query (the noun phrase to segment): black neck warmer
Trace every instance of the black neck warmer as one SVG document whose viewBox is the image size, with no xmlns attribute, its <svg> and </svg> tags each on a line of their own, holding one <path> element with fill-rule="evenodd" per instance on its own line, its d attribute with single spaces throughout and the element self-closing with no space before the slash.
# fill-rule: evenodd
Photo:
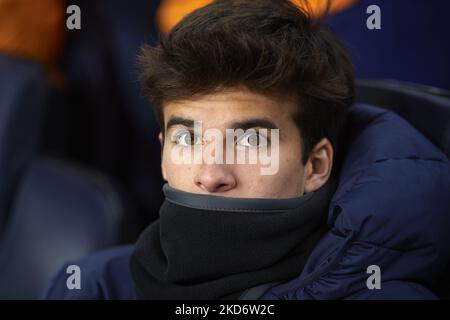
<svg viewBox="0 0 450 320">
<path fill-rule="evenodd" d="M 134 282 L 138 299 L 237 299 L 246 289 L 268 283 L 284 281 L 299 275 L 311 250 L 326 231 L 326 219 L 329 203 L 335 190 L 335 183 L 331 180 L 316 192 L 292 199 L 250 199 L 192 194 L 177 190 L 165 185 L 163 189 L 166 199 L 160 209 L 160 218 L 145 229 L 137 242 L 130 263 L 131 272 Z"/>
</svg>

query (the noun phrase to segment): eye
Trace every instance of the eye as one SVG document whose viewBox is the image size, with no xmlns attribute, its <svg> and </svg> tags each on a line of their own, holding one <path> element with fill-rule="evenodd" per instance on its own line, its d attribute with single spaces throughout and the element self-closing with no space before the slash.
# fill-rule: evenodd
<svg viewBox="0 0 450 320">
<path fill-rule="evenodd" d="M 193 134 L 189 131 L 184 130 L 176 133 L 172 136 L 172 141 L 173 141 L 178 145 L 185 147 L 194 145 L 195 144 L 201 144 L 201 139 Z"/>
<path fill-rule="evenodd" d="M 264 135 L 255 131 L 251 131 L 253 132 L 247 132 L 237 139 L 236 143 L 239 145 L 252 148 L 258 148 L 262 147 L 267 146 L 267 137 Z"/>
</svg>

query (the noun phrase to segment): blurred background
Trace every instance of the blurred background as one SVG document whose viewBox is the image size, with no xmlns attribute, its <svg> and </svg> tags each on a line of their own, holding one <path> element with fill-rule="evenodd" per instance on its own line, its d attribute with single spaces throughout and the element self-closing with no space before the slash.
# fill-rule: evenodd
<svg viewBox="0 0 450 320">
<path fill-rule="evenodd" d="M 152 108 L 141 91 L 137 79 L 135 57 L 141 43 L 155 44 L 159 33 L 166 32 L 187 13 L 210 2 L 206 0 L 71 0 L 0 0 L 0 298 L 38 298 L 50 276 L 67 261 L 116 244 L 133 243 L 145 227 L 156 218 L 163 199 L 161 189 L 159 130 Z M 450 11 L 450 2 L 446 0 L 334 0 L 328 21 L 352 54 L 358 79 L 388 79 L 410 83 L 431 90 L 450 89 L 450 42 L 446 17 Z M 66 29 L 66 7 L 77 4 L 81 10 L 81 30 Z M 374 4 L 381 8 L 381 30 L 370 30 L 366 27 L 367 7 Z M 323 7 L 323 0 L 311 0 L 311 8 L 319 13 Z"/>
</svg>

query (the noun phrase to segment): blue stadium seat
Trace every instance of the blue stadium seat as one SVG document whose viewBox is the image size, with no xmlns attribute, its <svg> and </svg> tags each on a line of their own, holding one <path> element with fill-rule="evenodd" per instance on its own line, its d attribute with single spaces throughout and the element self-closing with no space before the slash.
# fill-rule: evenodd
<svg viewBox="0 0 450 320">
<path fill-rule="evenodd" d="M 65 262 L 117 243 L 122 209 L 120 200 L 109 182 L 100 174 L 49 158 L 36 159 L 22 177 L 12 207 L 6 230 L 0 242 L 0 299 L 37 299 L 50 278 Z"/>
<path fill-rule="evenodd" d="M 17 181 L 23 169 L 27 166 L 38 150 L 42 132 L 43 120 L 49 93 L 49 85 L 45 78 L 43 71 L 38 65 L 18 58 L 0 54 L 0 237 L 6 224 L 13 195 L 17 185 Z"/>
<path fill-rule="evenodd" d="M 356 102 L 370 104 L 382 107 L 393 111 L 403 117 L 420 131 L 431 141 L 442 150 L 450 157 L 450 91 L 434 87 L 393 80 L 358 80 L 356 84 Z"/>
<path fill-rule="evenodd" d="M 118 243 L 120 224 L 123 214 L 121 202 L 111 182 L 96 171 L 84 168 L 74 164 L 44 156 L 43 147 L 43 134 L 51 93 L 51 88 L 44 71 L 40 66 L 30 61 L 0 54 L 0 299 L 31 299 L 38 298 L 50 276 L 58 270 L 66 261 Z"/>
</svg>

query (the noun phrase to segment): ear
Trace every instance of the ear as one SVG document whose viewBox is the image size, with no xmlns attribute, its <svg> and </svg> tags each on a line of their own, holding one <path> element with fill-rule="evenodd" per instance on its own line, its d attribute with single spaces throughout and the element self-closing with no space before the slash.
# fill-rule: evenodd
<svg viewBox="0 0 450 320">
<path fill-rule="evenodd" d="M 160 130 L 158 137 L 159 141 L 161 145 L 161 150 L 162 150 L 164 143 L 164 138 L 162 133 Z"/>
<path fill-rule="evenodd" d="M 311 152 L 307 163 L 305 167 L 305 179 L 304 192 L 312 192 L 317 190 L 325 184 L 329 178 L 331 172 L 333 161 L 334 151 L 331 142 L 327 138 L 323 138 L 320 142 L 317 143 Z"/>
<path fill-rule="evenodd" d="M 166 172 L 164 164 L 163 152 L 164 142 L 164 138 L 162 132 L 160 132 L 158 136 L 159 142 L 160 140 L 161 148 L 161 169 L 162 175 L 164 180 L 167 181 L 166 174 Z"/>
</svg>

